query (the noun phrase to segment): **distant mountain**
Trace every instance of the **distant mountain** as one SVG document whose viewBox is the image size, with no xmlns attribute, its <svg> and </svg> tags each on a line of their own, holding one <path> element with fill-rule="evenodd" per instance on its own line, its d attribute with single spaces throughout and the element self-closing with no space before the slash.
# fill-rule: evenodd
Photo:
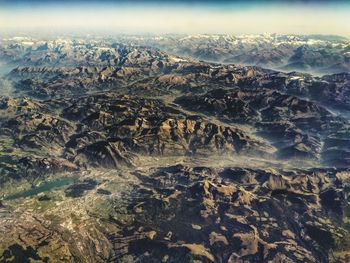
<svg viewBox="0 0 350 263">
<path fill-rule="evenodd" d="M 255 65 L 280 70 L 300 71 L 308 73 L 313 73 L 318 75 L 335 73 L 348 72 L 350 67 L 350 40 L 340 36 L 324 35 L 292 35 L 262 34 L 260 35 L 243 35 L 239 36 L 227 35 L 180 35 L 144 37 L 122 37 L 123 40 L 137 45 L 146 45 L 156 47 L 177 55 L 188 56 L 199 60 L 203 60 L 221 63 L 235 63 L 247 65 Z"/>
</svg>

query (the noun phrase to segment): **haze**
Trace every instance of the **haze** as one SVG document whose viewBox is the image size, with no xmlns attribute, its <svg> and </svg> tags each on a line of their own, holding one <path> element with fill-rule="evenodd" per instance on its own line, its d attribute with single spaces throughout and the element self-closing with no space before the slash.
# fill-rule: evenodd
<svg viewBox="0 0 350 263">
<path fill-rule="evenodd" d="M 190 4 L 179 2 L 163 4 L 154 2 L 130 4 L 124 3 L 115 4 L 110 2 L 96 3 L 89 2 L 84 4 L 75 2 L 74 4 L 53 2 L 44 5 L 41 1 L 35 2 L 18 1 L 13 4 L 9 3 L 0 5 L 0 30 L 9 31 L 48 30 L 52 31 L 63 30 L 87 30 L 100 30 L 105 32 L 140 33 L 207 33 L 252 34 L 268 32 L 286 34 L 329 34 L 350 37 L 350 18 L 349 13 L 350 5 L 343 2 L 330 4 L 304 3 L 282 4 L 272 3 L 264 4 L 256 2 L 248 4 L 223 2 L 217 4 L 208 0 L 204 5 L 197 2 Z"/>
</svg>

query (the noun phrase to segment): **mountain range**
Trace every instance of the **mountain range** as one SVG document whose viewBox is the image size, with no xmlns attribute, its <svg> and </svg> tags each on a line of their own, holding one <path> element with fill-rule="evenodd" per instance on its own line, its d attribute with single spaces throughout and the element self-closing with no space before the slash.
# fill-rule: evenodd
<svg viewBox="0 0 350 263">
<path fill-rule="evenodd" d="M 0 262 L 304 262 L 348 262 L 350 257 L 350 208 L 349 204 L 350 174 L 350 102 L 349 41 L 340 37 L 275 35 L 251 36 L 202 35 L 196 36 L 165 35 L 161 36 L 67 37 L 48 39 L 29 37 L 14 37 L 1 40 L 0 48 L 1 75 L 0 120 L 0 230 L 3 234 L 0 243 Z M 323 76 L 310 74 L 310 72 L 325 72 Z"/>
</svg>

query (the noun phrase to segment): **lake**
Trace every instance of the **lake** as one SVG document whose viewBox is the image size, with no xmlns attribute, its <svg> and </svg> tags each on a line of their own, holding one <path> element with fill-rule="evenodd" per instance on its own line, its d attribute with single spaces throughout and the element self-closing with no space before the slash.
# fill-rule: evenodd
<svg viewBox="0 0 350 263">
<path fill-rule="evenodd" d="M 70 177 L 64 177 L 66 178 L 62 178 L 47 182 L 46 182 L 41 185 L 37 187 L 22 191 L 11 195 L 7 197 L 5 197 L 5 200 L 13 200 L 19 198 L 23 198 L 39 194 L 39 193 L 49 191 L 55 188 L 58 188 L 66 185 L 70 185 L 74 183 L 74 178 Z"/>
</svg>

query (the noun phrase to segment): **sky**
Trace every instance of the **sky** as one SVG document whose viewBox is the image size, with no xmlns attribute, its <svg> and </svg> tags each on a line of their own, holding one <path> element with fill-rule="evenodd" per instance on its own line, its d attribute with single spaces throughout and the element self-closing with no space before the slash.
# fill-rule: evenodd
<svg viewBox="0 0 350 263">
<path fill-rule="evenodd" d="M 166 33 L 195 34 L 252 34 L 269 33 L 292 34 L 327 34 L 344 36 L 350 38 L 350 0 L 316 1 L 255 1 L 201 0 L 187 1 L 182 0 L 172 1 L 168 0 L 158 1 L 114 1 L 110 0 L 92 1 L 26 0 L 0 0 L 0 32 L 28 32 L 32 31 L 53 32 L 94 32 L 117 33 L 149 33 L 153 34 Z"/>
</svg>

